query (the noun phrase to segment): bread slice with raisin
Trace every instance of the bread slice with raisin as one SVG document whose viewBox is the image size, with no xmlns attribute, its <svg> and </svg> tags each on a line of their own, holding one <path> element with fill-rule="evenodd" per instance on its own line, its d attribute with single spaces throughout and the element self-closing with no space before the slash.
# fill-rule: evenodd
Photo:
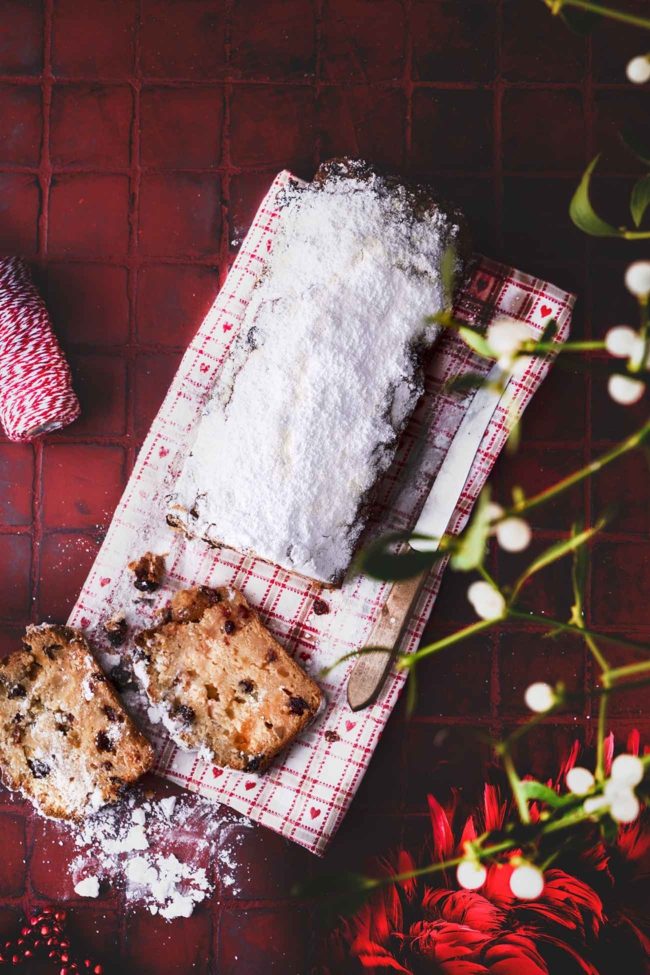
<svg viewBox="0 0 650 975">
<path fill-rule="evenodd" d="M 165 725 L 174 741 L 185 750 L 198 750 L 204 759 L 220 765 L 251 772 L 261 771 L 312 719 L 323 701 L 320 689 L 275 640 L 239 591 L 228 588 L 210 589 L 203 587 L 176 592 L 171 602 L 166 621 L 137 635 L 133 667 L 152 705 L 150 714 Z"/>
<path fill-rule="evenodd" d="M 97 664 L 84 637 L 76 630 L 63 626 L 40 625 L 28 627 L 22 647 L 0 662 L 0 776 L 8 788 L 22 791 L 45 816 L 77 820 L 119 797 L 125 787 L 136 780 L 153 765 L 153 748 L 125 713 L 114 690 Z"/>
</svg>

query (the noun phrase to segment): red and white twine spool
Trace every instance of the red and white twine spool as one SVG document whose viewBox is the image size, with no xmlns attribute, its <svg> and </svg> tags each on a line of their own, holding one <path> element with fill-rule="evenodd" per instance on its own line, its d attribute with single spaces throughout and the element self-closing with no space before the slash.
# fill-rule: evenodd
<svg viewBox="0 0 650 975">
<path fill-rule="evenodd" d="M 73 389 L 69 367 L 53 332 L 46 308 L 31 278 L 27 265 L 18 257 L 0 259 L 0 420 L 10 441 L 28 441 L 41 434 L 58 429 L 74 421 L 80 413 L 79 402 Z"/>
</svg>

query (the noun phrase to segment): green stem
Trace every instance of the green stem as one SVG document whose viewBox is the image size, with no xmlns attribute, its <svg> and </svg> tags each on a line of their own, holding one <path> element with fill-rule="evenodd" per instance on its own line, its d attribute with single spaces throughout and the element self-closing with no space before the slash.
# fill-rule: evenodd
<svg viewBox="0 0 650 975">
<path fill-rule="evenodd" d="M 608 700 L 608 694 L 602 694 L 599 704 L 598 724 L 597 735 L 597 751 L 596 758 L 595 777 L 598 782 L 604 781 L 604 747 L 606 728 L 606 720 Z"/>
<path fill-rule="evenodd" d="M 639 429 L 611 449 L 582 468 L 574 472 L 533 497 L 516 502 L 502 517 L 518 515 L 544 503 L 553 497 L 593 475 L 618 458 L 638 448 L 644 441 L 650 437 L 650 419 Z"/>
<path fill-rule="evenodd" d="M 538 342 L 532 341 L 525 343 L 522 347 L 522 351 L 527 352 L 553 352 L 557 353 L 572 352 L 578 352 L 602 350 L 606 348 L 605 342 L 601 340 L 580 341 L 560 343 L 550 342 Z"/>
<path fill-rule="evenodd" d="M 650 238 L 650 231 L 634 231 L 626 230 L 621 233 L 621 237 L 626 240 L 635 240 L 646 239 Z"/>
<path fill-rule="evenodd" d="M 465 854 L 457 857 L 442 861 L 409 871 L 380 878 L 373 878 L 373 887 L 379 887 L 391 883 L 397 883 L 443 871 L 458 865 L 466 859 Z M 475 852 L 479 859 L 483 860 L 516 847 L 516 843 L 512 838 L 482 849 L 478 848 Z"/>
<path fill-rule="evenodd" d="M 628 370 L 633 373 L 638 373 L 645 370 L 650 348 L 650 340 L 649 301 L 648 296 L 639 297 L 640 315 L 640 335 L 642 342 L 642 352 L 639 361 L 633 364 L 628 363 Z"/>
<path fill-rule="evenodd" d="M 631 664 L 609 670 L 607 676 L 609 681 L 614 681 L 624 677 L 633 676 L 640 673 L 650 672 L 650 660 L 637 663 Z"/>
<path fill-rule="evenodd" d="M 475 568 L 483 578 L 490 585 L 498 591 L 499 587 L 497 583 L 483 564 L 481 564 Z"/>
<path fill-rule="evenodd" d="M 552 14 L 556 15 L 560 13 L 564 6 L 575 7 L 582 10 L 600 15 L 607 18 L 650 30 L 650 19 L 624 11 L 619 10 L 586 0 L 544 0 L 545 4 L 550 10 Z"/>
<path fill-rule="evenodd" d="M 555 629 L 571 633 L 584 639 L 585 635 L 612 645 L 625 647 L 639 652 L 650 653 L 650 646 L 634 642 L 619 636 L 612 636 L 576 626 L 572 624 L 556 620 L 552 618 L 518 610 L 510 609 L 507 617 L 544 625 L 549 629 Z"/>
<path fill-rule="evenodd" d="M 592 527 L 572 536 L 561 548 L 554 546 L 531 563 L 514 583 L 509 602 L 510 607 L 516 603 L 523 587 L 530 578 L 559 559 L 567 555 L 588 541 L 604 527 L 605 522 L 602 518 Z"/>
<path fill-rule="evenodd" d="M 397 663 L 397 669 L 400 670 L 409 668 L 422 659 L 432 655 L 447 647 L 461 642 L 468 638 L 493 626 L 500 620 L 498 618 L 491 620 L 483 620 L 462 629 L 440 640 L 426 646 L 417 651 L 416 653 L 400 657 Z"/>
<path fill-rule="evenodd" d="M 510 753 L 507 747 L 502 747 L 500 751 L 502 758 L 504 769 L 511 787 L 513 794 L 522 822 L 527 824 L 530 823 L 530 813 L 527 802 L 521 791 L 521 781 L 517 773 Z"/>
<path fill-rule="evenodd" d="M 591 636 L 592 635 L 585 635 L 585 642 L 591 653 L 601 669 L 604 674 L 608 671 L 609 665 L 602 653 Z M 584 624 L 578 627 L 584 632 Z"/>
<path fill-rule="evenodd" d="M 578 811 L 572 813 L 558 820 L 550 822 L 544 825 L 543 832 L 546 834 L 560 831 L 569 827 L 580 823 L 591 818 L 594 813 L 585 813 L 581 806 Z"/>
</svg>

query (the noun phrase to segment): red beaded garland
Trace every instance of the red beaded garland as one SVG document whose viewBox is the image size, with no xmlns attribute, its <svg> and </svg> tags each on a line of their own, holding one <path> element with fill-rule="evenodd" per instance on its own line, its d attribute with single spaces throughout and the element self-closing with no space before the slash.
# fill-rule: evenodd
<svg viewBox="0 0 650 975">
<path fill-rule="evenodd" d="M 16 967 L 21 966 L 25 961 L 34 958 L 38 949 L 49 949 L 46 956 L 55 964 L 58 975 L 79 975 L 81 961 L 77 962 L 72 958 L 69 938 L 64 935 L 62 925 L 66 918 L 66 912 L 59 910 L 55 911 L 51 908 L 44 908 L 37 914 L 31 915 L 28 921 L 23 922 L 19 936 L 14 942 L 6 941 L 4 945 L 5 953 L 0 952 L 0 967 L 10 963 Z M 83 967 L 94 975 L 103 975 L 103 966 L 95 963 L 87 957 L 83 962 Z"/>
</svg>

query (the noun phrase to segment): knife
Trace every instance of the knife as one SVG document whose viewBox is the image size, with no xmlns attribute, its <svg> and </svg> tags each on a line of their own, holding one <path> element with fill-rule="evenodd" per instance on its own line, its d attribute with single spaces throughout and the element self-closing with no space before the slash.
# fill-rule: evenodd
<svg viewBox="0 0 650 975">
<path fill-rule="evenodd" d="M 413 531 L 413 535 L 426 535 L 425 539 L 413 538 L 404 546 L 403 551 L 435 552 L 451 520 L 460 494 L 458 486 L 464 486 L 481 442 L 506 387 L 498 387 L 497 383 L 504 378 L 503 370 L 495 364 L 486 377 L 486 384 L 478 389 L 452 441 Z M 368 640 L 367 647 L 387 647 L 390 651 L 365 652 L 359 656 L 348 679 L 347 692 L 348 704 L 353 711 L 362 710 L 375 702 L 382 688 L 407 627 L 411 611 L 419 597 L 430 573 L 430 567 L 415 577 L 394 583 Z"/>
</svg>

